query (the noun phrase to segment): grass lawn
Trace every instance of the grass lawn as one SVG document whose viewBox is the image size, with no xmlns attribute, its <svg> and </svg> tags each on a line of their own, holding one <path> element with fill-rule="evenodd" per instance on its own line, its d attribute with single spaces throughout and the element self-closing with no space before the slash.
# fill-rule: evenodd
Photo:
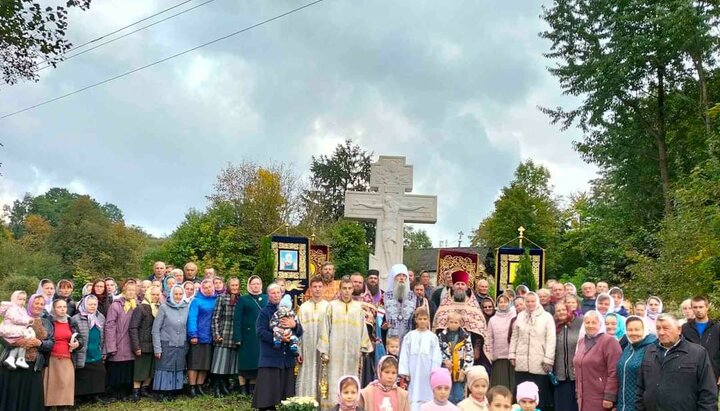
<svg viewBox="0 0 720 411">
<path fill-rule="evenodd" d="M 97 404 L 87 405 L 83 405 L 77 409 L 83 411 L 97 410 L 118 411 L 158 411 L 162 410 L 175 411 L 221 411 L 219 410 L 247 411 L 252 410 L 250 400 L 248 397 L 236 395 L 229 396 L 217 399 L 211 396 L 204 396 L 193 399 L 183 396 L 178 397 L 175 401 L 163 402 L 155 402 L 144 399 L 137 403 L 129 402 L 118 402 L 108 405 L 101 405 Z"/>
</svg>

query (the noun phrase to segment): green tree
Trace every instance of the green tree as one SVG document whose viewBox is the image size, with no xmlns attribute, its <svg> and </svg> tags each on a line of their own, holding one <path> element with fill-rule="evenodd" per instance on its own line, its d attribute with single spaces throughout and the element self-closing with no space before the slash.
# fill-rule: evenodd
<svg viewBox="0 0 720 411">
<path fill-rule="evenodd" d="M 66 0 L 65 6 L 45 7 L 31 0 L 5 0 L 0 8 L 0 69 L 3 75 L 3 79 L 6 84 L 14 84 L 21 80 L 39 80 L 38 62 L 43 61 L 54 67 L 63 60 L 64 54 L 73 46 L 66 38 L 68 9 L 72 7 L 78 7 L 84 10 L 89 8 L 91 0 Z"/>
<path fill-rule="evenodd" d="M 359 223 L 347 220 L 340 220 L 331 226 L 329 232 L 333 263 L 335 264 L 336 274 L 338 278 L 356 271 L 363 273 L 367 272 L 368 268 L 369 249 L 365 240 L 365 232 L 363 228 Z"/>
<path fill-rule="evenodd" d="M 550 173 L 545 167 L 535 164 L 532 159 L 520 164 L 516 170 L 514 178 L 510 185 L 503 188 L 499 199 L 495 201 L 495 207 L 492 213 L 481 222 L 471 241 L 472 246 L 485 246 L 492 250 L 499 247 L 517 237 L 517 229 L 521 226 L 525 227 L 527 237 L 547 250 L 546 270 L 552 276 L 556 274 L 557 254 L 557 244 L 561 229 L 561 216 L 557 201 L 552 195 L 552 188 L 549 183 Z"/>
<path fill-rule="evenodd" d="M 257 263 L 253 271 L 253 275 L 257 275 L 262 279 L 262 283 L 266 286 L 274 281 L 274 274 L 276 265 L 275 256 L 272 249 L 272 242 L 271 237 L 265 236 L 267 237 L 262 238 L 260 244 L 258 254 Z"/>
<path fill-rule="evenodd" d="M 528 287 L 531 291 L 537 291 L 537 286 L 536 281 L 533 272 L 531 258 L 528 249 L 525 249 L 524 255 L 519 260 L 514 279 L 513 284 L 515 290 L 520 285 L 524 285 Z"/>
<path fill-rule="evenodd" d="M 411 226 L 405 225 L 404 228 L 404 249 L 415 249 L 432 248 L 432 243 L 426 231 L 422 229 L 415 230 L 415 228 Z"/>
</svg>

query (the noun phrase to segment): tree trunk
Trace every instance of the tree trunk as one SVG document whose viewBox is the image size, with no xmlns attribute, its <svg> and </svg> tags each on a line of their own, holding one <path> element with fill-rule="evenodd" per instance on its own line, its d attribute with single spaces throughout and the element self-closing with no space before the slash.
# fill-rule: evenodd
<svg viewBox="0 0 720 411">
<path fill-rule="evenodd" d="M 658 151 L 658 164 L 660 173 L 664 204 L 664 214 L 666 217 L 670 216 L 672 209 L 670 180 L 668 166 L 666 135 L 666 108 L 664 80 L 665 72 L 664 67 L 658 67 L 657 71 L 658 87 L 657 114 L 657 133 L 655 134 Z"/>
</svg>

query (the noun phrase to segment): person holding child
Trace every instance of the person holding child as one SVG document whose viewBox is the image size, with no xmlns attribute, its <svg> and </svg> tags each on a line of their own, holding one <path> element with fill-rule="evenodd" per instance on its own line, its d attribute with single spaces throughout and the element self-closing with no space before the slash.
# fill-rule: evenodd
<svg viewBox="0 0 720 411">
<path fill-rule="evenodd" d="M 399 374 L 409 381 L 409 391 L 412 395 L 410 399 L 412 411 L 418 411 L 423 404 L 432 400 L 432 392 L 430 385 L 430 370 L 441 366 L 442 356 L 438 338 L 429 328 L 429 313 L 421 306 L 415 312 L 416 329 L 408 333 L 403 340 L 400 356 Z"/>
<path fill-rule="evenodd" d="M 490 380 L 487 372 L 483 366 L 473 366 L 468 369 L 466 373 L 466 388 L 465 390 L 466 398 L 458 404 L 458 408 L 462 411 L 488 411 L 489 403 L 486 394 L 490 384 Z"/>
<path fill-rule="evenodd" d="M 457 404 L 464 398 L 465 384 L 465 375 L 468 369 L 473 366 L 474 358 L 474 352 L 470 334 L 461 327 L 462 317 L 458 312 L 450 312 L 448 316 L 446 329 L 437 331 L 443 362 L 443 367 L 448 369 L 451 373 L 452 385 L 450 396 L 450 400 L 453 404 Z"/>
<path fill-rule="evenodd" d="M 398 363 L 397 359 L 389 355 L 381 358 L 378 363 L 377 370 L 377 379 L 361 390 L 360 407 L 366 411 L 384 411 L 388 410 L 397 411 L 410 411 L 410 407 L 409 396 L 407 391 L 397 386 L 398 372 Z"/>
</svg>

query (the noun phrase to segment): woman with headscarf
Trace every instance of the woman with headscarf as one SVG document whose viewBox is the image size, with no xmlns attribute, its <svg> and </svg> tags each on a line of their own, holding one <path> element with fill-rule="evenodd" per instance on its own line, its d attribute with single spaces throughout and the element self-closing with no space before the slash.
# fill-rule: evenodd
<svg viewBox="0 0 720 411">
<path fill-rule="evenodd" d="M 80 400 L 90 398 L 97 403 L 106 403 L 100 397 L 105 391 L 105 384 L 106 374 L 102 352 L 105 317 L 98 309 L 98 300 L 95 295 L 89 294 L 82 298 L 77 305 L 77 312 L 71 319 L 71 323 L 78 329 L 83 345 L 72 352 L 75 364 L 75 394 Z"/>
<path fill-rule="evenodd" d="M 262 293 L 262 279 L 258 276 L 254 275 L 249 277 L 247 287 L 248 294 L 240 297 L 236 305 L 233 320 L 233 341 L 238 348 L 238 366 L 239 382 L 241 391 L 250 396 L 253 392 L 257 375 L 259 352 L 259 343 L 256 331 L 256 322 L 261 309 L 267 304 L 267 295 Z"/>
<path fill-rule="evenodd" d="M 574 284 L 570 282 L 565 282 L 564 285 L 566 292 L 567 295 L 577 295 L 577 289 L 575 285 Z"/>
<path fill-rule="evenodd" d="M 185 302 L 189 305 L 197 294 L 197 291 L 195 287 L 195 283 L 191 281 L 185 281 L 185 282 L 181 284 L 184 290 L 184 296 L 183 298 Z"/>
<path fill-rule="evenodd" d="M 623 351 L 617 365 L 618 391 L 616 409 L 619 411 L 636 411 L 637 388 L 636 384 L 645 352 L 648 346 L 657 342 L 657 336 L 648 333 L 645 322 L 641 317 L 630 315 L 626 321 L 626 333 L 629 343 Z"/>
<path fill-rule="evenodd" d="M 52 302 L 54 298 L 55 294 L 55 285 L 51 280 L 47 279 L 42 279 L 39 283 L 37 289 L 35 293 L 42 296 L 45 302 L 45 313 L 49 315 L 53 314 L 52 313 Z"/>
<path fill-rule="evenodd" d="M 659 297 L 655 296 L 650 296 L 647 300 L 645 308 L 645 313 L 644 315 L 646 323 L 646 327 L 649 333 L 655 335 L 657 334 L 656 326 L 656 322 L 657 318 L 663 311 L 663 305 L 662 301 Z"/>
<path fill-rule="evenodd" d="M 516 318 L 515 308 L 510 306 L 510 299 L 507 295 L 503 294 L 497 298 L 497 308 L 495 314 L 488 322 L 488 343 L 492 364 L 491 377 L 490 386 L 502 385 L 514 392 L 515 388 L 515 377 L 513 368 L 508 359 L 513 320 Z"/>
<path fill-rule="evenodd" d="M 576 317 L 583 317 L 582 306 L 582 302 L 579 296 L 572 294 L 570 294 L 565 297 L 564 302 L 569 312 L 573 312 Z"/>
<path fill-rule="evenodd" d="M 527 286 L 526 286 L 522 284 L 518 286 L 515 291 L 515 296 L 518 297 L 523 297 L 530 292 Z"/>
<path fill-rule="evenodd" d="M 601 411 L 611 409 L 617 400 L 618 383 L 617 376 L 617 365 L 621 355 L 621 349 L 616 340 L 605 332 L 603 316 L 597 311 L 591 310 L 584 315 L 583 322 L 585 334 L 579 341 L 573 361 L 576 377 L 576 387 L 578 406 L 579 411 Z"/>
<path fill-rule="evenodd" d="M 134 280 L 127 280 L 124 285 L 122 294 L 115 298 L 108 311 L 105 327 L 105 348 L 107 372 L 107 384 L 119 400 L 127 395 L 133 381 L 133 368 L 135 356 L 132 350 L 129 330 L 133 313 L 137 306 L 136 291 L 136 284 Z"/>
<path fill-rule="evenodd" d="M 82 297 L 83 297 L 91 293 L 92 293 L 93 287 L 93 283 L 86 283 L 82 288 Z"/>
<path fill-rule="evenodd" d="M 118 293 L 118 288 L 117 283 L 113 278 L 109 277 L 108 277 L 104 279 L 104 280 L 106 287 L 106 293 L 110 296 L 111 296 L 113 300 L 117 297 Z"/>
<path fill-rule="evenodd" d="M 214 343 L 213 359 L 211 369 L 211 373 L 217 375 L 215 383 L 214 392 L 216 397 L 230 394 L 227 377 L 237 374 L 237 346 L 233 341 L 233 322 L 235 307 L 240 297 L 240 282 L 238 278 L 230 278 L 227 283 L 228 288 L 228 292 L 218 297 L 214 310 L 212 320 L 212 331 Z"/>
<path fill-rule="evenodd" d="M 625 317 L 616 312 L 605 314 L 605 321 L 606 333 L 616 339 L 620 345 L 621 349 L 623 349 L 628 345 L 628 340 L 625 334 Z"/>
<path fill-rule="evenodd" d="M 0 358 L 0 364 L 6 360 L 11 348 L 22 347 L 26 349 L 25 356 L 28 368 L 18 368 L 14 370 L 9 370 L 4 367 L 0 367 L 0 405 L 5 406 L 12 405 L 12 410 L 33 411 L 44 411 L 43 371 L 47 364 L 48 358 L 54 344 L 54 328 L 50 319 L 42 317 L 45 311 L 45 301 L 43 296 L 39 294 L 34 294 L 27 300 L 27 312 L 34 320 L 32 327 L 35 333 L 35 338 L 20 338 L 11 344 L 2 338 L 0 342 L 4 348 Z"/>
<path fill-rule="evenodd" d="M 575 373 L 573 362 L 580 333 L 583 321 L 582 315 L 577 316 L 575 312 L 568 309 L 567 305 L 562 301 L 557 301 L 555 309 L 555 319 L 557 336 L 554 366 L 554 373 L 558 381 L 558 385 L 554 386 L 554 404 L 556 410 L 576 411 L 578 408 L 575 383 Z"/>
<path fill-rule="evenodd" d="M 481 299 L 480 304 L 481 309 L 485 318 L 487 324 L 491 318 L 495 315 L 495 304 L 492 298 L 486 297 Z"/>
<path fill-rule="evenodd" d="M 66 279 L 62 279 L 57 282 L 56 288 L 56 293 L 53 300 L 60 299 L 66 300 L 67 308 L 67 316 L 71 317 L 75 314 L 76 308 L 76 303 L 73 301 L 72 294 L 74 290 L 74 283 L 70 280 Z"/>
<path fill-rule="evenodd" d="M 161 392 L 164 399 L 166 394 L 175 392 L 183 388 L 186 365 L 186 357 L 188 345 L 186 339 L 187 331 L 188 305 L 183 298 L 184 292 L 182 287 L 176 285 L 171 291 L 166 303 L 161 305 L 155 318 L 152 329 L 153 349 L 156 361 L 153 383 L 153 389 Z"/>
<path fill-rule="evenodd" d="M 212 279 L 206 279 L 201 282 L 200 292 L 190 304 L 187 325 L 187 334 L 190 344 L 188 359 L 188 381 L 190 398 L 199 395 L 205 395 L 202 387 L 212 364 L 212 317 L 217 297 L 215 293 Z"/>
<path fill-rule="evenodd" d="M 603 318 L 606 314 L 615 312 L 615 304 L 613 298 L 607 293 L 600 293 L 596 298 L 595 305 L 595 309 Z"/>
<path fill-rule="evenodd" d="M 154 287 L 150 287 L 145 293 L 142 303 L 133 312 L 130 323 L 129 330 L 131 345 L 132 350 L 135 356 L 133 366 L 133 393 L 132 397 L 133 401 L 139 401 L 141 397 L 154 398 L 148 390 L 154 373 L 154 363 L 152 333 L 153 322 L 157 315 L 160 303 L 161 289 Z"/>
<path fill-rule="evenodd" d="M 98 305 L 97 310 L 107 319 L 107 313 L 113 301 L 113 298 L 107 294 L 106 284 L 104 280 L 96 280 L 93 284 L 91 293 L 90 294 L 95 296 L 98 301 Z"/>
<path fill-rule="evenodd" d="M 218 296 L 222 295 L 226 293 L 226 289 L 225 284 L 222 278 L 216 276 L 212 278 L 215 294 Z"/>
<path fill-rule="evenodd" d="M 47 368 L 44 373 L 44 398 L 46 407 L 74 407 L 75 377 L 72 352 L 83 344 L 80 336 L 78 327 L 70 322 L 67 313 L 67 303 L 62 299 L 53 300 L 52 309 L 52 315 L 48 318 L 53 322 L 55 342 L 51 351 Z"/>
<path fill-rule="evenodd" d="M 173 276 L 167 276 L 163 279 L 162 284 L 162 297 L 161 302 L 167 301 L 167 299 L 170 294 L 173 287 L 177 284 L 178 284 Z"/>
<path fill-rule="evenodd" d="M 514 323 L 510 346 L 510 352 L 508 357 L 515 368 L 515 374 L 516 384 L 528 381 L 535 383 L 541 392 L 551 394 L 550 381 L 546 374 L 553 368 L 556 344 L 556 331 L 553 317 L 543 309 L 535 292 L 528 292 L 525 296 L 525 310 L 518 315 Z M 540 399 L 539 408 L 552 407 L 553 403 L 552 395 L 543 395 Z"/>
<path fill-rule="evenodd" d="M 607 292 L 612 298 L 614 303 L 614 307 L 615 307 L 614 311 L 624 317 L 628 317 L 629 313 L 624 305 L 624 293 L 621 288 L 617 287 L 613 287 Z"/>
</svg>

